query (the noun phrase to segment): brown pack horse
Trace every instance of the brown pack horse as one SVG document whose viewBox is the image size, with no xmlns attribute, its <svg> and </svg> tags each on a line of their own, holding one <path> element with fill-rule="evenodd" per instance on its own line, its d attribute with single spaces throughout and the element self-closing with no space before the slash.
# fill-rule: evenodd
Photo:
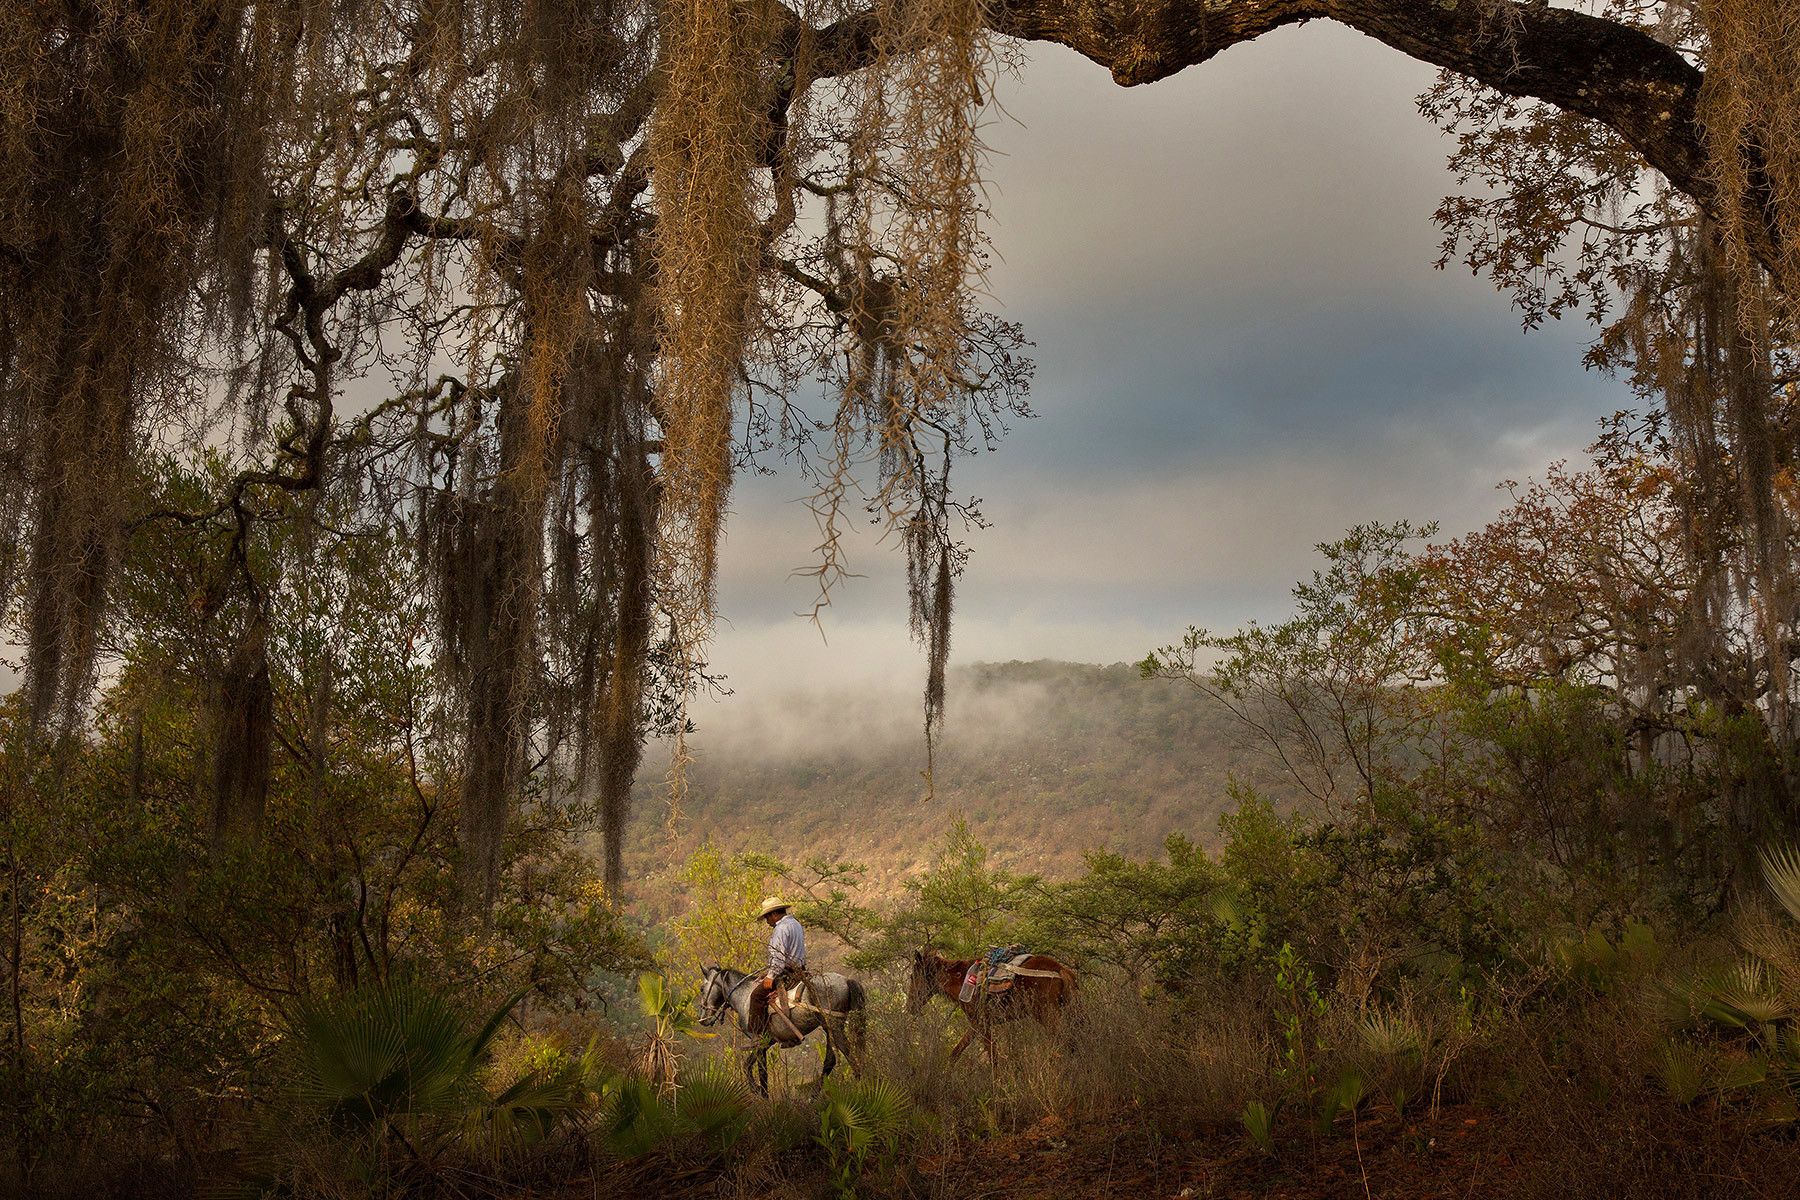
<svg viewBox="0 0 1800 1200">
<path fill-rule="evenodd" d="M 932 997 L 941 994 L 962 1010 L 970 1026 L 951 1054 L 952 1063 L 964 1051 L 977 1032 L 981 1034 L 991 1066 L 995 1061 L 993 1025 L 1028 1016 L 1048 1028 L 1055 1028 L 1062 1008 L 1073 996 L 1077 979 L 1073 969 L 1049 956 L 1032 955 L 1019 964 L 1028 970 L 1052 973 L 1048 975 L 1018 975 L 1009 990 L 991 995 L 980 993 L 968 1003 L 959 999 L 965 975 L 975 959 L 949 959 L 928 948 L 915 951 L 906 999 L 906 1010 L 909 1015 L 919 1014 Z"/>
</svg>

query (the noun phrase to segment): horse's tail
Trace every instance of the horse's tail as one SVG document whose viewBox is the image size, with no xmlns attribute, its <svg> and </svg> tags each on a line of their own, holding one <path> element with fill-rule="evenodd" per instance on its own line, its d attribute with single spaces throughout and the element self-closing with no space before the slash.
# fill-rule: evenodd
<svg viewBox="0 0 1800 1200">
<path fill-rule="evenodd" d="M 859 1062 L 865 1045 L 867 1021 L 866 1003 L 867 997 L 862 984 L 856 979 L 848 979 L 847 1032 L 850 1046 Z"/>
<path fill-rule="evenodd" d="M 1058 961 L 1057 967 L 1062 983 L 1062 990 L 1061 1003 L 1067 1003 L 1073 999 L 1077 990 L 1077 977 L 1074 969 Z"/>
</svg>

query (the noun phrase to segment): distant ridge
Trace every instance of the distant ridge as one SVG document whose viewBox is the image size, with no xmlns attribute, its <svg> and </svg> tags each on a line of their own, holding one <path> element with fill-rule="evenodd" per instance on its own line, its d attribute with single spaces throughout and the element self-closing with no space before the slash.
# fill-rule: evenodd
<svg viewBox="0 0 1800 1200">
<path fill-rule="evenodd" d="M 683 849 L 708 838 L 732 850 L 764 850 L 794 860 L 819 852 L 864 862 L 878 886 L 891 887 L 925 863 L 959 811 L 1001 863 L 1052 876 L 1077 872 L 1084 852 L 1102 846 L 1140 856 L 1157 855 L 1167 834 L 1178 831 L 1210 845 L 1233 776 L 1279 800 L 1287 795 L 1280 773 L 1221 705 L 1180 684 L 1140 678 L 1135 666 L 1036 661 L 968 665 L 953 670 L 945 734 L 937 756 L 934 799 L 925 800 L 925 752 L 917 701 L 897 689 L 876 695 L 826 688 L 762 700 L 734 696 L 692 739 L 697 752 L 684 814 Z M 667 748 L 652 746 L 638 784 L 633 855 L 651 872 L 669 857 L 662 826 Z"/>
</svg>

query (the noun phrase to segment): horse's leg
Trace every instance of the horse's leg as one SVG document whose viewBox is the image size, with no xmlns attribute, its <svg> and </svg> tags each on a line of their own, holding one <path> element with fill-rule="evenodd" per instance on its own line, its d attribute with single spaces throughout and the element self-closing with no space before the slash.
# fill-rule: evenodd
<svg viewBox="0 0 1800 1200">
<path fill-rule="evenodd" d="M 862 1046 L 855 1033 L 849 1014 L 839 1014 L 834 1029 L 841 1051 L 855 1074 L 860 1078 L 863 1074 L 862 1055 Z"/>
<path fill-rule="evenodd" d="M 830 1075 L 835 1067 L 837 1060 L 834 1047 L 834 1039 L 829 1024 L 823 1024 L 821 1027 L 825 1037 L 825 1048 L 819 1084 L 822 1087 L 826 1078 Z"/>
<path fill-rule="evenodd" d="M 952 1050 L 949 1061 L 953 1064 L 974 1038 L 976 1031 L 976 1026 L 971 1018 L 969 1026 L 963 1037 Z"/>
<path fill-rule="evenodd" d="M 755 1065 L 758 1051 L 753 1047 L 745 1053 L 743 1064 L 748 1085 L 755 1091 L 757 1087 L 757 1081 L 755 1071 Z"/>
<path fill-rule="evenodd" d="M 767 1056 L 773 1041 L 765 1035 L 746 1055 L 745 1068 L 748 1081 L 753 1090 L 764 1098 L 768 1098 L 768 1081 Z"/>
</svg>

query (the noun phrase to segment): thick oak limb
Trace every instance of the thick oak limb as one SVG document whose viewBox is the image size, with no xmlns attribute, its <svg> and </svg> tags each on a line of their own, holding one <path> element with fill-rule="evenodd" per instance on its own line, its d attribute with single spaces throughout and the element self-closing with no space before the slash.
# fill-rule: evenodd
<svg viewBox="0 0 1800 1200">
<path fill-rule="evenodd" d="M 1540 99 L 1616 128 L 1655 167 L 1694 195 L 1705 158 L 1695 114 L 1703 74 L 1678 51 L 1637 28 L 1572 10 L 1510 0 L 1142 0 L 1098 6 L 1086 0 L 1000 0 L 989 21 L 997 31 L 1018 38 L 1059 42 L 1108 68 L 1119 83 L 1128 86 L 1156 81 L 1280 27 L 1316 19 L 1337 20 L 1411 57 L 1467 76 L 1508 95 Z"/>
<path fill-rule="evenodd" d="M 1676 188 L 1710 211 L 1714 198 L 1697 111 L 1704 74 L 1677 50 L 1636 27 L 1572 10 L 1512 0 L 994 0 L 986 19 L 993 31 L 1022 40 L 1058 42 L 1107 68 L 1120 85 L 1133 86 L 1162 79 L 1279 28 L 1317 19 L 1337 20 L 1411 57 L 1464 75 L 1510 96 L 1540 100 L 1611 127 Z M 875 17 L 864 12 L 815 31 L 815 75 L 831 75 L 861 69 L 876 58 Z M 1775 262 L 1773 235 L 1758 251 L 1766 264 Z M 1755 227 L 1768 228 L 1760 212 Z"/>
</svg>

